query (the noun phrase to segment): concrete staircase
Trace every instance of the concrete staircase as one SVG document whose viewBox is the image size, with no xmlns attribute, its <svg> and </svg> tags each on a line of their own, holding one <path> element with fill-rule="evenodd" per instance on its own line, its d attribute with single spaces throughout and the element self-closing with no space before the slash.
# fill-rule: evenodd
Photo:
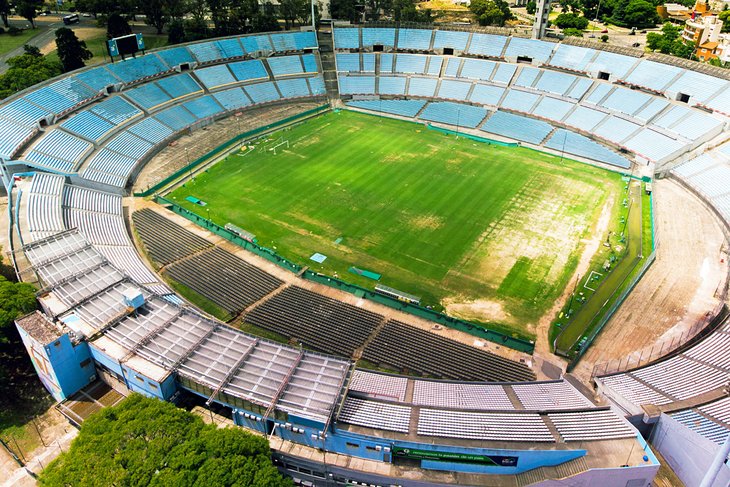
<svg viewBox="0 0 730 487">
<path fill-rule="evenodd" d="M 524 487 L 547 480 L 552 480 L 563 479 L 583 472 L 589 469 L 584 457 L 581 457 L 553 467 L 541 467 L 517 475 L 517 487 Z"/>
<path fill-rule="evenodd" d="M 334 103 L 339 100 L 339 95 L 336 70 L 335 57 L 333 46 L 333 36 L 331 31 L 327 31 L 319 30 L 317 34 L 318 41 L 323 74 L 325 85 L 330 103 Z"/>
</svg>

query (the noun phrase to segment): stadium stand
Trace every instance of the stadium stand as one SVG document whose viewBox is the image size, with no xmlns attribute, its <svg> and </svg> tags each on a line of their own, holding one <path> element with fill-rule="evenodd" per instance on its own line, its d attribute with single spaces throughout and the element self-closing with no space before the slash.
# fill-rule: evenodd
<svg viewBox="0 0 730 487">
<path fill-rule="evenodd" d="M 428 436 L 521 442 L 555 442 L 554 437 L 540 415 L 529 413 L 483 413 L 441 410 L 421 408 L 418 421 L 418 434 Z"/>
<path fill-rule="evenodd" d="M 48 132 L 34 145 L 29 153 L 24 157 L 29 161 L 53 171 L 57 171 L 65 173 L 70 173 L 74 171 L 77 166 L 92 148 L 92 144 L 84 140 L 74 136 L 59 129 L 55 129 Z"/>
<path fill-rule="evenodd" d="M 438 82 L 436 79 L 430 78 L 411 77 L 408 86 L 408 94 L 414 96 L 430 98 L 434 96 Z"/>
<path fill-rule="evenodd" d="M 211 242 L 180 226 L 151 209 L 147 208 L 133 213 L 132 218 L 135 228 L 150 258 L 159 265 L 163 266 L 179 260 L 187 256 L 212 246 Z M 175 245 L 170 245 L 171 241 L 175 241 Z"/>
<path fill-rule="evenodd" d="M 232 63 L 227 65 L 235 78 L 239 81 L 259 80 L 268 79 L 268 75 L 262 61 L 260 60 L 248 60 Z"/>
<path fill-rule="evenodd" d="M 107 120 L 114 125 L 121 125 L 143 114 L 141 110 L 133 105 L 122 97 L 112 97 L 89 108 L 90 112 L 99 116 Z"/>
<path fill-rule="evenodd" d="M 227 111 L 238 110 L 251 104 L 251 100 L 247 96 L 240 87 L 237 87 L 217 92 L 212 95 L 219 104 Z"/>
<path fill-rule="evenodd" d="M 450 48 L 456 51 L 463 51 L 465 50 L 471 34 L 468 32 L 459 32 L 436 30 L 432 47 L 434 50 L 446 48 Z"/>
<path fill-rule="evenodd" d="M 413 405 L 443 408 L 478 410 L 510 410 L 514 408 L 503 386 L 496 384 L 462 383 L 435 381 L 414 380 L 413 399 Z"/>
<path fill-rule="evenodd" d="M 406 50 L 425 51 L 430 50 L 432 35 L 433 35 L 432 31 L 417 29 L 399 29 L 398 34 L 398 49 Z"/>
<path fill-rule="evenodd" d="M 29 191 L 24 196 L 28 197 L 26 206 L 28 227 L 30 234 L 30 241 L 41 239 L 65 229 L 61 212 L 61 200 L 64 182 L 64 178 L 60 176 L 39 172 L 34 175 Z"/>
<path fill-rule="evenodd" d="M 346 357 L 351 357 L 355 349 L 361 346 L 383 318 L 382 316 L 295 286 L 291 285 L 256 307 L 246 315 L 245 321 L 268 330 L 273 331 L 287 337 L 293 337 L 309 348 Z"/>
<path fill-rule="evenodd" d="M 533 108 L 540 98 L 540 95 L 532 92 L 513 89 L 508 91 L 502 101 L 501 107 L 512 110 L 525 113 L 531 113 Z"/>
<path fill-rule="evenodd" d="M 147 111 L 151 111 L 171 101 L 173 98 L 155 83 L 148 83 L 124 92 L 124 96 L 128 98 L 138 106 Z"/>
<path fill-rule="evenodd" d="M 457 100 L 462 101 L 466 99 L 471 88 L 471 83 L 461 81 L 444 79 L 440 84 L 437 95 L 439 98 Z"/>
<path fill-rule="evenodd" d="M 408 54 L 400 54 L 396 56 L 395 72 L 411 74 L 423 74 L 426 69 L 426 62 L 428 58 L 427 56 Z"/>
<path fill-rule="evenodd" d="M 647 366 L 626 372 L 610 375 L 597 377 L 596 381 L 600 390 L 613 399 L 617 399 L 624 408 L 634 410 L 645 404 L 661 405 L 692 398 L 724 386 L 730 371 L 730 353 L 727 348 L 730 343 L 730 332 L 727 325 L 720 327 L 696 344 L 676 355 Z"/>
<path fill-rule="evenodd" d="M 408 117 L 415 117 L 418 112 L 422 110 L 426 103 L 425 101 L 415 100 L 371 100 L 367 101 L 349 101 L 346 105 L 367 110 L 393 114 Z"/>
<path fill-rule="evenodd" d="M 533 115 L 538 117 L 557 121 L 561 121 L 576 105 L 573 103 L 558 99 L 546 96 L 541 99 L 535 107 L 532 112 Z"/>
<path fill-rule="evenodd" d="M 623 156 L 592 140 L 582 135 L 562 129 L 558 129 L 553 134 L 545 143 L 545 147 L 608 164 L 625 169 L 629 169 L 632 163 Z"/>
<path fill-rule="evenodd" d="M 375 93 L 375 77 L 369 76 L 360 76 L 356 77 L 352 76 L 341 76 L 339 79 L 339 90 L 341 94 L 371 94 Z"/>
<path fill-rule="evenodd" d="M 528 367 L 490 353 L 396 321 L 390 320 L 385 326 L 365 348 L 363 358 L 376 364 L 387 365 L 396 369 L 448 379 L 495 381 L 511 381 L 534 380 L 534 375 Z"/>
<path fill-rule="evenodd" d="M 182 98 L 191 95 L 200 94 L 204 91 L 188 73 L 183 73 L 160 79 L 154 83 L 164 90 L 174 100 Z"/>
<path fill-rule="evenodd" d="M 274 83 L 269 81 L 245 86 L 244 90 L 255 104 L 265 103 L 277 100 L 279 100 L 281 97 Z"/>
<path fill-rule="evenodd" d="M 412 408 L 404 406 L 398 406 L 371 400 L 367 400 L 348 397 L 345 401 L 338 417 L 339 422 L 352 424 L 371 428 L 404 433 L 408 433 Z"/>
<path fill-rule="evenodd" d="M 528 58 L 537 63 L 546 63 L 550 56 L 555 46 L 554 44 L 534 40 L 515 37 L 511 37 L 504 53 L 506 59 L 516 59 L 520 57 Z"/>
<path fill-rule="evenodd" d="M 469 100 L 474 103 L 477 103 L 481 105 L 485 105 L 498 106 L 506 90 L 504 87 L 480 84 L 475 84 L 472 90 Z"/>
<path fill-rule="evenodd" d="M 595 50 L 564 44 L 559 44 L 549 61 L 550 65 L 567 70 L 581 72 L 586 72 L 591 61 L 597 54 Z"/>
<path fill-rule="evenodd" d="M 407 79 L 403 77 L 396 77 L 380 76 L 378 79 L 378 93 L 386 95 L 401 95 L 405 94 L 406 86 Z"/>
<path fill-rule="evenodd" d="M 175 47 L 162 50 L 156 53 L 166 64 L 174 68 L 185 64 L 189 65 L 196 62 L 190 50 L 184 47 Z"/>
<path fill-rule="evenodd" d="M 277 81 L 276 84 L 281 94 L 284 99 L 290 98 L 309 97 L 310 93 L 306 78 L 300 78 L 296 79 L 286 79 Z"/>
<path fill-rule="evenodd" d="M 212 247 L 168 265 L 165 270 L 165 274 L 175 281 L 179 282 L 205 297 L 231 314 L 236 315 L 252 304 L 264 297 L 282 284 L 280 280 L 263 271 L 230 253 L 218 247 Z"/>
<path fill-rule="evenodd" d="M 168 108 L 156 113 L 154 118 L 158 120 L 171 128 L 176 132 L 188 127 L 197 121 L 197 117 L 184 107 L 179 105 Z"/>
<path fill-rule="evenodd" d="M 374 373 L 362 370 L 354 370 L 349 386 L 349 391 L 365 394 L 370 397 L 393 400 L 404 403 L 408 381 L 408 377 L 387 375 L 379 373 Z"/>
<path fill-rule="evenodd" d="M 473 55 L 490 57 L 495 58 L 501 58 L 504 47 L 507 41 L 506 37 L 494 35 L 477 33 L 473 33 L 471 40 L 466 52 Z"/>
<path fill-rule="evenodd" d="M 497 65 L 497 64 L 491 61 L 472 59 L 465 59 L 461 68 L 461 73 L 459 77 L 482 80 L 489 80 Z"/>
<path fill-rule="evenodd" d="M 334 31 L 334 47 L 337 49 L 360 49 L 359 29 L 353 28 L 341 28 Z"/>
<path fill-rule="evenodd" d="M 122 84 L 122 81 L 105 68 L 102 66 L 79 72 L 74 74 L 74 77 L 94 90 L 100 92 L 106 91 L 107 88 L 112 87 L 116 88 Z"/>
<path fill-rule="evenodd" d="M 224 110 L 215 100 L 215 98 L 211 95 L 206 95 L 201 97 L 195 98 L 182 104 L 185 108 L 199 119 L 203 119 L 216 116 L 223 112 Z M 247 87 L 248 93 L 251 94 L 251 89 L 255 86 L 261 86 L 259 85 L 252 85 Z"/>
<path fill-rule="evenodd" d="M 210 90 L 233 84 L 238 82 L 229 69 L 227 65 L 217 65 L 208 67 L 196 69 L 195 74 L 196 76 L 204 86 Z"/>
<path fill-rule="evenodd" d="M 375 45 L 381 45 L 385 47 L 391 47 L 395 46 L 395 29 L 391 28 L 370 28 L 366 29 L 363 29 L 361 33 L 362 39 L 361 47 L 365 49 L 370 48 Z"/>
<path fill-rule="evenodd" d="M 304 71 L 303 65 L 300 56 L 284 56 L 282 57 L 277 57 L 269 58 L 267 62 L 272 73 L 276 77 L 295 75 L 303 73 Z"/>
<path fill-rule="evenodd" d="M 627 83 L 633 85 L 656 92 L 663 93 L 666 86 L 678 77 L 683 70 L 677 67 L 646 60 L 641 60 L 634 68 L 623 80 Z"/>
<path fill-rule="evenodd" d="M 539 382 L 527 384 L 512 384 L 511 387 L 517 397 L 525 409 L 530 410 L 573 409 L 580 409 L 594 406 L 591 402 L 577 391 L 565 381 L 551 381 L 547 382 Z"/>
<path fill-rule="evenodd" d="M 553 129 L 548 123 L 500 111 L 495 111 L 479 129 L 484 131 L 534 144 L 540 144 Z"/>
<path fill-rule="evenodd" d="M 131 58 L 112 64 L 105 66 L 114 75 L 128 85 L 158 77 L 171 71 L 171 69 L 155 54 L 148 54 L 143 56 Z"/>
<path fill-rule="evenodd" d="M 129 132 L 144 140 L 154 145 L 160 144 L 169 138 L 174 134 L 173 130 L 166 125 L 154 118 L 146 118 L 134 124 L 127 129 Z"/>
<path fill-rule="evenodd" d="M 449 102 L 431 102 L 425 108 L 420 115 L 422 119 L 434 122 L 443 123 L 456 126 L 473 128 L 477 127 L 487 114 L 487 110 L 478 107 Z"/>
<path fill-rule="evenodd" d="M 115 125 L 99 116 L 87 111 L 82 111 L 62 123 L 60 127 L 71 133 L 79 136 L 91 142 L 97 143 L 115 129 Z"/>
</svg>

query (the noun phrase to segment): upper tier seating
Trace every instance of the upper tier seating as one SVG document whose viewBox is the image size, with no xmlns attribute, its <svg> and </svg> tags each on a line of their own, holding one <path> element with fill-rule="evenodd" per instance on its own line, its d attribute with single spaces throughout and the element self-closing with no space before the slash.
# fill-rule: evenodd
<svg viewBox="0 0 730 487">
<path fill-rule="evenodd" d="M 492 114 L 480 128 L 481 130 L 492 133 L 534 144 L 540 144 L 553 129 L 553 127 L 545 122 L 500 111 L 497 111 Z"/>
<path fill-rule="evenodd" d="M 428 104 L 419 117 L 425 120 L 458 126 L 471 128 L 475 128 L 484 119 L 487 114 L 487 110 L 483 108 L 455 103 L 449 102 L 433 102 Z"/>
</svg>

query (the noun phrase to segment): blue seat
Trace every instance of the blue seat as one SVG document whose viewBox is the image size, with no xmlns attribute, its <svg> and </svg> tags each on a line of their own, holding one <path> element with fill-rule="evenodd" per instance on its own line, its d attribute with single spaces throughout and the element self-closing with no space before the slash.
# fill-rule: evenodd
<svg viewBox="0 0 730 487">
<path fill-rule="evenodd" d="M 339 89 L 341 94 L 375 94 L 375 78 L 371 76 L 363 76 L 359 77 L 347 76 L 339 76 Z"/>
<path fill-rule="evenodd" d="M 205 95 L 191 100 L 184 103 L 181 105 L 184 107 L 200 119 L 211 117 L 222 113 L 224 110 L 211 95 Z"/>
<path fill-rule="evenodd" d="M 528 57 L 540 63 L 546 63 L 556 45 L 553 43 L 530 39 L 519 38 L 515 37 L 510 37 L 504 56 L 507 58 Z"/>
<path fill-rule="evenodd" d="M 108 149 L 128 157 L 137 161 L 141 160 L 152 148 L 153 144 L 135 135 L 128 131 L 122 131 L 108 142 L 105 146 Z"/>
<path fill-rule="evenodd" d="M 313 96 L 320 96 L 326 94 L 326 89 L 323 77 L 321 76 L 311 77 L 307 79 L 310 87 L 310 90 Z"/>
<path fill-rule="evenodd" d="M 551 125 L 545 122 L 501 111 L 497 111 L 492 114 L 480 128 L 483 131 L 534 144 L 540 144 L 553 129 Z"/>
<path fill-rule="evenodd" d="M 433 97 L 437 86 L 438 80 L 434 78 L 429 78 L 411 77 L 409 83 L 408 94 L 413 96 L 428 97 Z"/>
<path fill-rule="evenodd" d="M 171 128 L 151 116 L 150 118 L 146 118 L 134 124 L 127 129 L 129 132 L 149 142 L 154 145 L 160 144 L 165 140 L 172 136 L 174 132 Z"/>
<path fill-rule="evenodd" d="M 564 123 L 573 127 L 590 132 L 597 125 L 608 116 L 606 113 L 586 107 L 580 106 L 580 105 L 565 119 Z"/>
<path fill-rule="evenodd" d="M 205 63 L 218 61 L 224 57 L 218 46 L 217 42 L 213 41 L 208 42 L 202 42 L 188 45 L 187 47 L 199 63 Z"/>
<path fill-rule="evenodd" d="M 154 118 L 155 118 L 169 127 L 176 132 L 185 129 L 194 123 L 199 119 L 184 107 L 180 105 L 176 105 L 165 109 L 155 114 Z"/>
<path fill-rule="evenodd" d="M 237 87 L 217 92 L 213 96 L 218 102 L 222 106 L 228 111 L 236 110 L 247 106 L 251 105 L 251 101 L 240 87 Z"/>
<path fill-rule="evenodd" d="M 438 95 L 436 95 L 440 98 L 460 100 L 465 100 L 471 87 L 471 83 L 469 82 L 455 80 L 443 79 L 439 88 Z"/>
<path fill-rule="evenodd" d="M 154 83 L 148 83 L 124 92 L 125 96 L 144 109 L 150 110 L 160 106 L 172 100 L 171 96 Z"/>
<path fill-rule="evenodd" d="M 166 92 L 174 99 L 202 92 L 203 90 L 193 78 L 187 73 L 183 73 L 158 80 L 156 84 Z"/>
<path fill-rule="evenodd" d="M 644 88 L 663 93 L 666 87 L 677 77 L 685 71 L 681 68 L 646 60 L 642 60 L 625 78 L 625 82 Z"/>
<path fill-rule="evenodd" d="M 118 125 L 141 115 L 142 111 L 120 96 L 115 96 L 94 105 L 88 110 L 93 113 L 107 120 L 113 124 Z"/>
<path fill-rule="evenodd" d="M 565 101 L 545 96 L 534 109 L 532 113 L 537 116 L 557 121 L 561 121 L 566 116 L 569 111 L 575 107 L 576 104 Z"/>
<path fill-rule="evenodd" d="M 476 84 L 470 97 L 470 101 L 480 104 L 487 105 L 498 106 L 501 99 L 506 89 L 506 88 L 498 86 L 480 84 Z"/>
<path fill-rule="evenodd" d="M 170 71 L 171 68 L 164 63 L 161 59 L 154 54 L 148 54 L 143 56 L 128 59 L 111 64 L 106 66 L 113 74 L 127 84 L 133 83 L 141 80 L 157 76 L 163 73 Z"/>
<path fill-rule="evenodd" d="M 99 93 L 73 77 L 69 77 L 55 82 L 28 93 L 22 97 L 56 115 L 61 115 L 94 98 L 100 96 Z"/>
<path fill-rule="evenodd" d="M 243 57 L 245 53 L 241 44 L 237 38 L 230 38 L 226 39 L 222 39 L 216 42 L 218 48 L 222 55 L 222 59 L 231 59 L 236 58 Z"/>
<path fill-rule="evenodd" d="M 370 48 L 374 45 L 382 45 L 386 47 L 395 47 L 395 29 L 391 28 L 362 28 L 362 48 Z"/>
<path fill-rule="evenodd" d="M 295 75 L 304 72 L 300 56 L 296 55 L 292 56 L 274 57 L 267 59 L 268 64 L 274 77 L 278 77 L 290 75 Z"/>
<path fill-rule="evenodd" d="M 205 87 L 209 89 L 213 89 L 227 85 L 237 83 L 237 81 L 231 72 L 225 64 L 221 65 L 218 65 L 197 69 L 194 72 L 196 76 Z"/>
<path fill-rule="evenodd" d="M 274 101 L 280 99 L 280 96 L 273 82 L 270 81 L 246 86 L 244 89 L 255 104 Z"/>
<path fill-rule="evenodd" d="M 470 32 L 462 32 L 437 30 L 433 42 L 433 49 L 451 48 L 460 51 L 465 51 L 470 36 Z"/>
<path fill-rule="evenodd" d="M 466 78 L 485 80 L 489 80 L 497 64 L 491 61 L 472 59 L 465 59 L 461 69 L 461 77 Z"/>
<path fill-rule="evenodd" d="M 473 128 L 477 127 L 487 114 L 487 110 L 483 108 L 469 105 L 449 102 L 430 102 L 423 110 L 419 118 L 425 120 L 463 127 Z"/>
<path fill-rule="evenodd" d="M 268 74 L 264 66 L 262 60 L 254 60 L 242 61 L 228 64 L 228 67 L 231 71 L 236 79 L 240 81 L 244 81 L 256 79 L 268 79 Z"/>
<path fill-rule="evenodd" d="M 422 55 L 404 54 L 398 54 L 396 58 L 395 72 L 414 74 L 424 74 L 427 57 Z"/>
<path fill-rule="evenodd" d="M 386 113 L 409 117 L 415 117 L 427 102 L 419 100 L 368 100 L 366 101 L 351 101 L 346 103 L 348 106 Z"/>
<path fill-rule="evenodd" d="M 304 66 L 304 72 L 309 73 L 316 73 L 320 71 L 317 66 L 316 57 L 312 54 L 305 54 L 301 56 L 302 62 Z"/>
<path fill-rule="evenodd" d="M 341 72 L 361 72 L 360 61 L 360 54 L 356 53 L 337 53 L 336 58 L 337 70 Z M 370 71 L 374 71 L 374 68 L 370 70 Z M 374 61 L 373 64 L 374 67 Z"/>
<path fill-rule="evenodd" d="M 508 37 L 488 34 L 474 33 L 473 32 L 470 44 L 467 50 L 468 54 L 478 55 L 497 58 L 502 57 L 502 52 Z"/>
<path fill-rule="evenodd" d="M 512 64 L 502 63 L 497 63 L 496 69 L 492 76 L 492 81 L 498 83 L 509 84 L 513 77 L 516 70 L 516 66 Z"/>
<path fill-rule="evenodd" d="M 31 128 L 36 127 L 41 120 L 46 120 L 52 115 L 50 111 L 43 108 L 23 98 L 18 98 L 0 108 L 0 116 L 1 116 L 17 124 Z"/>
<path fill-rule="evenodd" d="M 67 131 L 82 137 L 92 142 L 97 142 L 116 127 L 115 125 L 103 118 L 88 111 L 84 110 L 75 115 L 62 123 L 60 127 Z"/>
<path fill-rule="evenodd" d="M 276 82 L 278 88 L 281 94 L 282 98 L 293 98 L 306 97 L 310 96 L 309 87 L 305 78 L 298 78 L 294 79 L 290 79 L 280 80 Z"/>
<path fill-rule="evenodd" d="M 574 71 L 586 72 L 589 63 L 596 55 L 596 50 L 564 44 L 559 44 L 550 61 L 550 65 Z"/>
<path fill-rule="evenodd" d="M 122 81 L 116 77 L 103 66 L 94 68 L 77 73 L 74 75 L 77 79 L 96 91 L 100 91 L 109 86 L 117 85 L 122 83 Z"/>
<path fill-rule="evenodd" d="M 253 35 L 241 37 L 240 41 L 244 48 L 247 53 L 266 52 L 270 52 L 274 51 L 269 38 L 267 34 L 261 35 Z"/>
<path fill-rule="evenodd" d="M 173 47 L 175 48 L 166 49 L 155 52 L 169 67 L 175 67 L 187 63 L 192 63 L 196 61 L 191 52 L 186 47 Z"/>
<path fill-rule="evenodd" d="M 540 97 L 540 95 L 534 93 L 512 89 L 507 93 L 502 102 L 502 107 L 526 113 L 530 113 L 533 107 Z"/>
<path fill-rule="evenodd" d="M 54 129 L 46 133 L 32 149 L 26 158 L 30 160 L 35 160 L 34 154 L 41 153 L 69 162 L 73 168 L 81 161 L 83 156 L 92 148 L 92 144 L 87 141 L 63 131 L 59 129 Z"/>
<path fill-rule="evenodd" d="M 359 32 L 360 32 L 358 28 L 334 28 L 334 45 L 335 49 L 360 49 Z"/>
<path fill-rule="evenodd" d="M 378 91 L 380 94 L 391 95 L 404 95 L 406 87 L 406 78 L 404 77 L 382 76 L 378 78 Z"/>
<path fill-rule="evenodd" d="M 426 51 L 430 50 L 430 48 L 433 31 L 426 29 L 407 29 L 401 28 L 398 32 L 398 49 Z"/>
<path fill-rule="evenodd" d="M 609 164 L 626 169 L 630 168 L 631 164 L 629 160 L 617 153 L 599 143 L 592 140 L 582 135 L 562 129 L 558 129 L 545 144 L 546 147 L 600 162 Z"/>
</svg>

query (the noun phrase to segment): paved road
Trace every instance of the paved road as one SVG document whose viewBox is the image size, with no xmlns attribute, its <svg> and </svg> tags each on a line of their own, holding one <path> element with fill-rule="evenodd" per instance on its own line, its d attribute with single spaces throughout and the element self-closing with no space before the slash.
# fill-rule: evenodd
<svg viewBox="0 0 730 487">
<path fill-rule="evenodd" d="M 42 48 L 55 40 L 55 30 L 64 25 L 60 17 L 66 13 L 61 13 L 46 17 L 40 17 L 36 19 L 36 23 L 38 34 L 28 40 L 26 44 Z M 22 44 L 21 46 L 6 53 L 0 56 L 0 74 L 6 72 L 9 67 L 6 62 L 10 58 L 23 54 L 24 50 Z M 72 28 L 79 26 L 90 27 L 96 25 L 94 19 L 82 19 L 81 23 L 68 26 Z M 26 20 L 18 18 L 10 18 L 11 25 L 21 26 L 25 27 L 29 24 Z"/>
</svg>

